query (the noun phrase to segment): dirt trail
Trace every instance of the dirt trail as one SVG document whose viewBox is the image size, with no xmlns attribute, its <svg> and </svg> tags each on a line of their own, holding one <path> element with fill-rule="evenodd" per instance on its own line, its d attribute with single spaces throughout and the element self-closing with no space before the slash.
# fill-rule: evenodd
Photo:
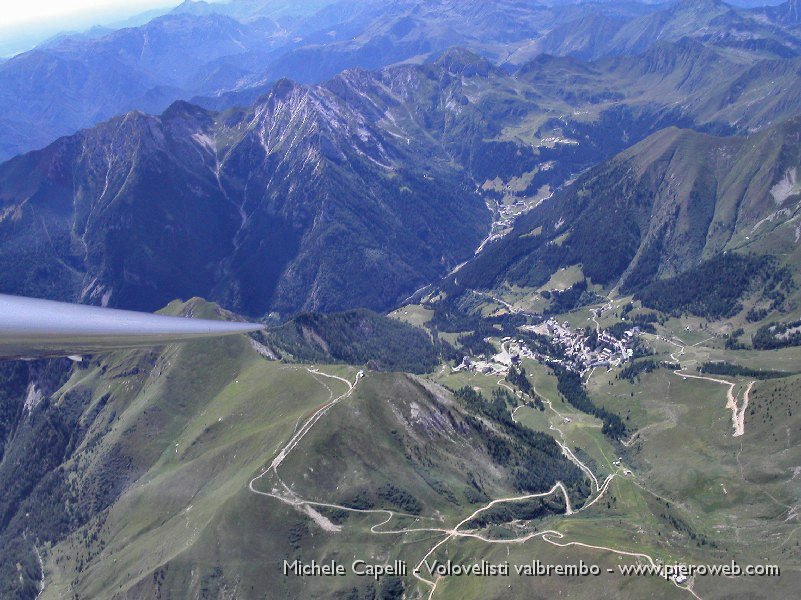
<svg viewBox="0 0 801 600">
<path fill-rule="evenodd" d="M 429 557 L 440 547 L 457 537 L 469 537 L 482 540 L 491 543 L 520 543 L 541 535 L 542 533 L 531 534 L 518 540 L 500 540 L 496 542 L 478 535 L 471 531 L 462 532 L 460 529 L 480 514 L 498 504 L 522 501 L 537 498 L 547 497 L 559 491 L 564 495 L 566 509 L 565 515 L 574 514 L 566 488 L 562 482 L 557 482 L 549 491 L 541 493 L 497 499 L 492 501 L 475 511 L 456 525 L 453 529 L 446 531 L 447 535 L 431 547 L 418 563 L 413 571 L 413 575 L 422 582 L 430 586 L 429 600 L 432 598 L 437 587 L 440 577 L 432 581 L 420 575 L 420 570 Z"/>
<path fill-rule="evenodd" d="M 350 396 L 358 385 L 359 378 L 353 383 L 341 377 L 324 373 L 314 369 L 307 369 L 311 374 L 338 380 L 343 382 L 349 387 L 346 392 L 324 404 L 314 412 L 294 434 L 276 456 L 268 467 L 250 481 L 248 485 L 249 490 L 256 494 L 272 497 L 297 508 L 306 514 L 324 530 L 332 533 L 340 531 L 340 527 L 336 525 L 313 508 L 315 504 L 301 500 L 278 476 L 278 468 L 291 452 L 319 420 L 324 415 L 334 406 L 343 399 Z M 283 492 L 273 488 L 272 494 L 255 489 L 255 483 L 272 472 L 283 488 Z M 334 396 L 329 387 L 325 386 L 331 392 L 330 397 Z"/>
<path fill-rule="evenodd" d="M 275 458 L 269 467 L 260 475 L 252 480 L 250 484 L 264 476 L 267 472 L 272 471 L 276 473 L 279 466 L 320 418 L 345 397 L 349 397 L 353 392 L 358 380 L 352 384 L 348 380 L 338 376 L 330 375 L 321 372 L 315 369 L 307 369 L 310 373 L 338 380 L 344 382 L 348 387 L 348 391 L 340 396 L 321 406 L 304 424 L 295 434 Z"/>
<path fill-rule="evenodd" d="M 745 434 L 745 413 L 748 406 L 751 390 L 757 381 L 751 381 L 745 390 L 742 407 L 738 406 L 737 398 L 734 391 L 738 383 L 730 381 L 702 375 L 697 375 L 684 372 L 681 368 L 672 371 L 675 375 L 680 376 L 685 379 L 689 378 L 700 380 L 704 380 L 728 386 L 727 393 L 727 401 L 726 408 L 732 411 L 732 425 L 734 432 L 732 437 L 739 437 Z M 675 363 L 680 363 L 680 357 L 685 354 L 686 346 L 683 342 L 679 343 L 663 337 L 657 336 L 653 336 L 680 348 L 678 352 L 671 353 L 671 358 Z M 694 347 L 715 338 L 713 337 L 692 345 Z M 629 443 L 633 442 L 633 436 Z"/>
<path fill-rule="evenodd" d="M 565 535 L 553 530 L 532 533 L 513 539 L 493 539 L 483 536 L 472 530 L 461 530 L 465 525 L 482 513 L 497 505 L 546 497 L 561 492 L 565 502 L 565 516 L 569 517 L 588 509 L 601 499 L 607 492 L 615 474 L 609 474 L 601 485 L 590 468 L 578 459 L 564 442 L 557 441 L 566 457 L 576 464 L 591 479 L 596 496 L 579 509 L 574 511 L 566 486 L 558 480 L 549 491 L 492 500 L 463 519 L 454 528 L 434 527 L 415 527 L 386 530 L 380 529 L 396 517 L 433 521 L 438 519 L 402 513 L 386 509 L 358 509 L 332 503 L 318 502 L 300 498 L 279 478 L 277 469 L 319 419 L 338 403 L 351 395 L 359 381 L 359 377 L 353 383 L 341 377 L 326 374 L 314 369 L 308 369 L 309 373 L 343 381 L 348 387 L 347 391 L 318 408 L 284 446 L 267 468 L 249 482 L 248 487 L 252 493 L 273 498 L 297 508 L 311 517 L 322 529 L 333 533 L 342 530 L 315 509 L 315 507 L 336 509 L 353 513 L 372 514 L 382 514 L 387 518 L 371 527 L 369 532 L 380 535 L 392 535 L 424 532 L 444 535 L 442 539 L 432 545 L 417 565 L 413 572 L 415 578 L 430 587 L 428 599 L 432 599 L 439 583 L 439 576 L 432 581 L 422 576 L 420 570 L 427 559 L 441 547 L 456 538 L 464 537 L 476 539 L 493 544 L 521 544 L 538 537 L 551 544 L 564 547 L 571 546 L 580 546 L 634 557 L 645 558 L 655 565 L 653 558 L 645 554 L 586 544 L 579 542 L 556 542 Z M 257 490 L 254 484 L 272 471 L 280 484 L 284 489 L 283 493 L 275 489 L 270 492 Z M 700 600 L 690 586 L 679 586 L 674 583 L 677 587 L 688 592 Z M 558 418 L 563 417 L 552 405 L 550 400 L 543 399 Z M 564 440 L 563 432 L 551 424 L 552 429 L 556 430 Z"/>
<path fill-rule="evenodd" d="M 750 393 L 753 387 L 756 383 L 756 381 L 751 381 L 744 392 L 743 400 L 743 404 L 736 416 L 736 420 L 735 429 L 736 429 L 735 436 L 742 436 L 745 432 L 745 414 L 749 404 L 750 398 Z"/>
<path fill-rule="evenodd" d="M 743 403 L 742 407 L 738 406 L 737 398 L 734 391 L 738 383 L 721 379 L 710 377 L 685 373 L 680 370 L 677 370 L 673 373 L 682 377 L 708 381 L 728 386 L 727 393 L 727 401 L 726 408 L 732 411 L 732 425 L 734 432 L 732 437 L 739 437 L 743 435 L 745 431 L 745 412 L 748 407 L 750 392 L 756 381 L 751 381 L 748 386 L 744 394 Z"/>
<path fill-rule="evenodd" d="M 560 540 L 565 537 L 562 533 L 555 531 L 542 532 L 542 539 L 551 544 L 563 548 L 573 546 L 604 551 L 620 555 L 632 557 L 638 560 L 643 559 L 647 561 L 652 567 L 657 567 L 657 564 L 651 556 L 645 553 L 629 552 L 603 546 L 593 545 L 574 541 L 562 543 L 554 540 Z M 686 591 L 698 600 L 702 600 L 694 591 L 691 585 L 682 586 L 673 581 L 672 583 L 680 589 Z"/>
<path fill-rule="evenodd" d="M 591 469 L 577 458 L 564 441 L 565 437 L 563 432 L 558 428 L 551 424 L 550 429 L 559 433 L 562 441 L 556 440 L 562 450 L 564 456 L 579 467 L 588 477 L 592 482 L 594 491 L 599 491 L 601 486 Z M 516 414 L 521 408 L 529 407 L 527 404 L 521 404 L 512 411 L 511 417 L 513 422 L 517 423 Z M 519 393 L 502 381 L 498 379 L 498 385 L 507 389 L 517 397 Z M 560 420 L 564 417 L 554 409 L 550 400 L 542 399 L 548 405 L 549 409 L 555 413 Z M 533 385 L 532 387 L 533 393 L 539 395 Z"/>
</svg>

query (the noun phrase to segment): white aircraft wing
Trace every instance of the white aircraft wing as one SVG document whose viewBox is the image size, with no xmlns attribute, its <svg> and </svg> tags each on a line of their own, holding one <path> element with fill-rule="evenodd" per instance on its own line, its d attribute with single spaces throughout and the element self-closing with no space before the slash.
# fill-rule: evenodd
<svg viewBox="0 0 801 600">
<path fill-rule="evenodd" d="M 34 299 L 0 294 L 0 359 L 38 358 L 82 355 L 118 349 L 145 347 L 246 333 L 264 329 L 261 324 L 183 318 Z"/>
</svg>

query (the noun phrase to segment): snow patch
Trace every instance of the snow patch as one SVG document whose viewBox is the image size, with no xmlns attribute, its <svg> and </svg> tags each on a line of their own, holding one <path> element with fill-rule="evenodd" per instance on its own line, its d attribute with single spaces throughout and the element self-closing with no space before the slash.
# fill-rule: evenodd
<svg viewBox="0 0 801 600">
<path fill-rule="evenodd" d="M 81 295 L 80 294 L 81 299 L 85 298 L 92 290 L 96 284 L 97 282 L 97 278 L 93 278 L 89 284 L 82 290 Z"/>
</svg>

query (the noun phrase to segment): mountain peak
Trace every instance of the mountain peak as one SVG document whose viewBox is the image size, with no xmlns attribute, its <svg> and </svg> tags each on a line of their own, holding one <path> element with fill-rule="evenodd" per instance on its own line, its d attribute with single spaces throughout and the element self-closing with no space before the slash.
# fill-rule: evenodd
<svg viewBox="0 0 801 600">
<path fill-rule="evenodd" d="M 201 14 L 205 14 L 213 9 L 209 3 L 202 0 L 184 0 L 183 2 L 174 8 L 171 12 L 176 13 Z"/>
<path fill-rule="evenodd" d="M 208 111 L 201 107 L 184 100 L 177 100 L 168 106 L 166 110 L 162 114 L 163 119 L 170 119 L 184 117 L 196 118 L 199 117 L 208 117 Z"/>
<path fill-rule="evenodd" d="M 464 48 L 458 47 L 445 50 L 436 60 L 434 64 L 442 67 L 450 73 L 456 75 L 470 76 L 481 75 L 487 75 L 493 68 L 492 64 L 486 59 Z"/>
<path fill-rule="evenodd" d="M 287 99 L 299 86 L 292 80 L 288 78 L 281 78 L 274 84 L 268 95 L 271 98 L 282 101 Z"/>
</svg>

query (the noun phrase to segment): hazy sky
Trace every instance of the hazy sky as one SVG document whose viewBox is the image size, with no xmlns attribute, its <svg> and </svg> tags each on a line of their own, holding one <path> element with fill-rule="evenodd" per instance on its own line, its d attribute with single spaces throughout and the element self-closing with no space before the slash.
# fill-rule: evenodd
<svg viewBox="0 0 801 600">
<path fill-rule="evenodd" d="M 63 19 L 68 23 L 76 19 L 83 20 L 94 15 L 104 18 L 115 14 L 125 17 L 145 10 L 179 4 L 178 0 L 0 0 L 0 14 L 2 14 L 2 28 L 15 27 L 35 27 L 46 22 Z"/>
<path fill-rule="evenodd" d="M 181 0 L 0 0 L 0 57 L 7 57 L 29 49 L 58 33 L 84 31 L 96 25 L 103 26 L 124 23 L 127 19 L 154 9 L 166 11 L 180 4 Z"/>
</svg>

